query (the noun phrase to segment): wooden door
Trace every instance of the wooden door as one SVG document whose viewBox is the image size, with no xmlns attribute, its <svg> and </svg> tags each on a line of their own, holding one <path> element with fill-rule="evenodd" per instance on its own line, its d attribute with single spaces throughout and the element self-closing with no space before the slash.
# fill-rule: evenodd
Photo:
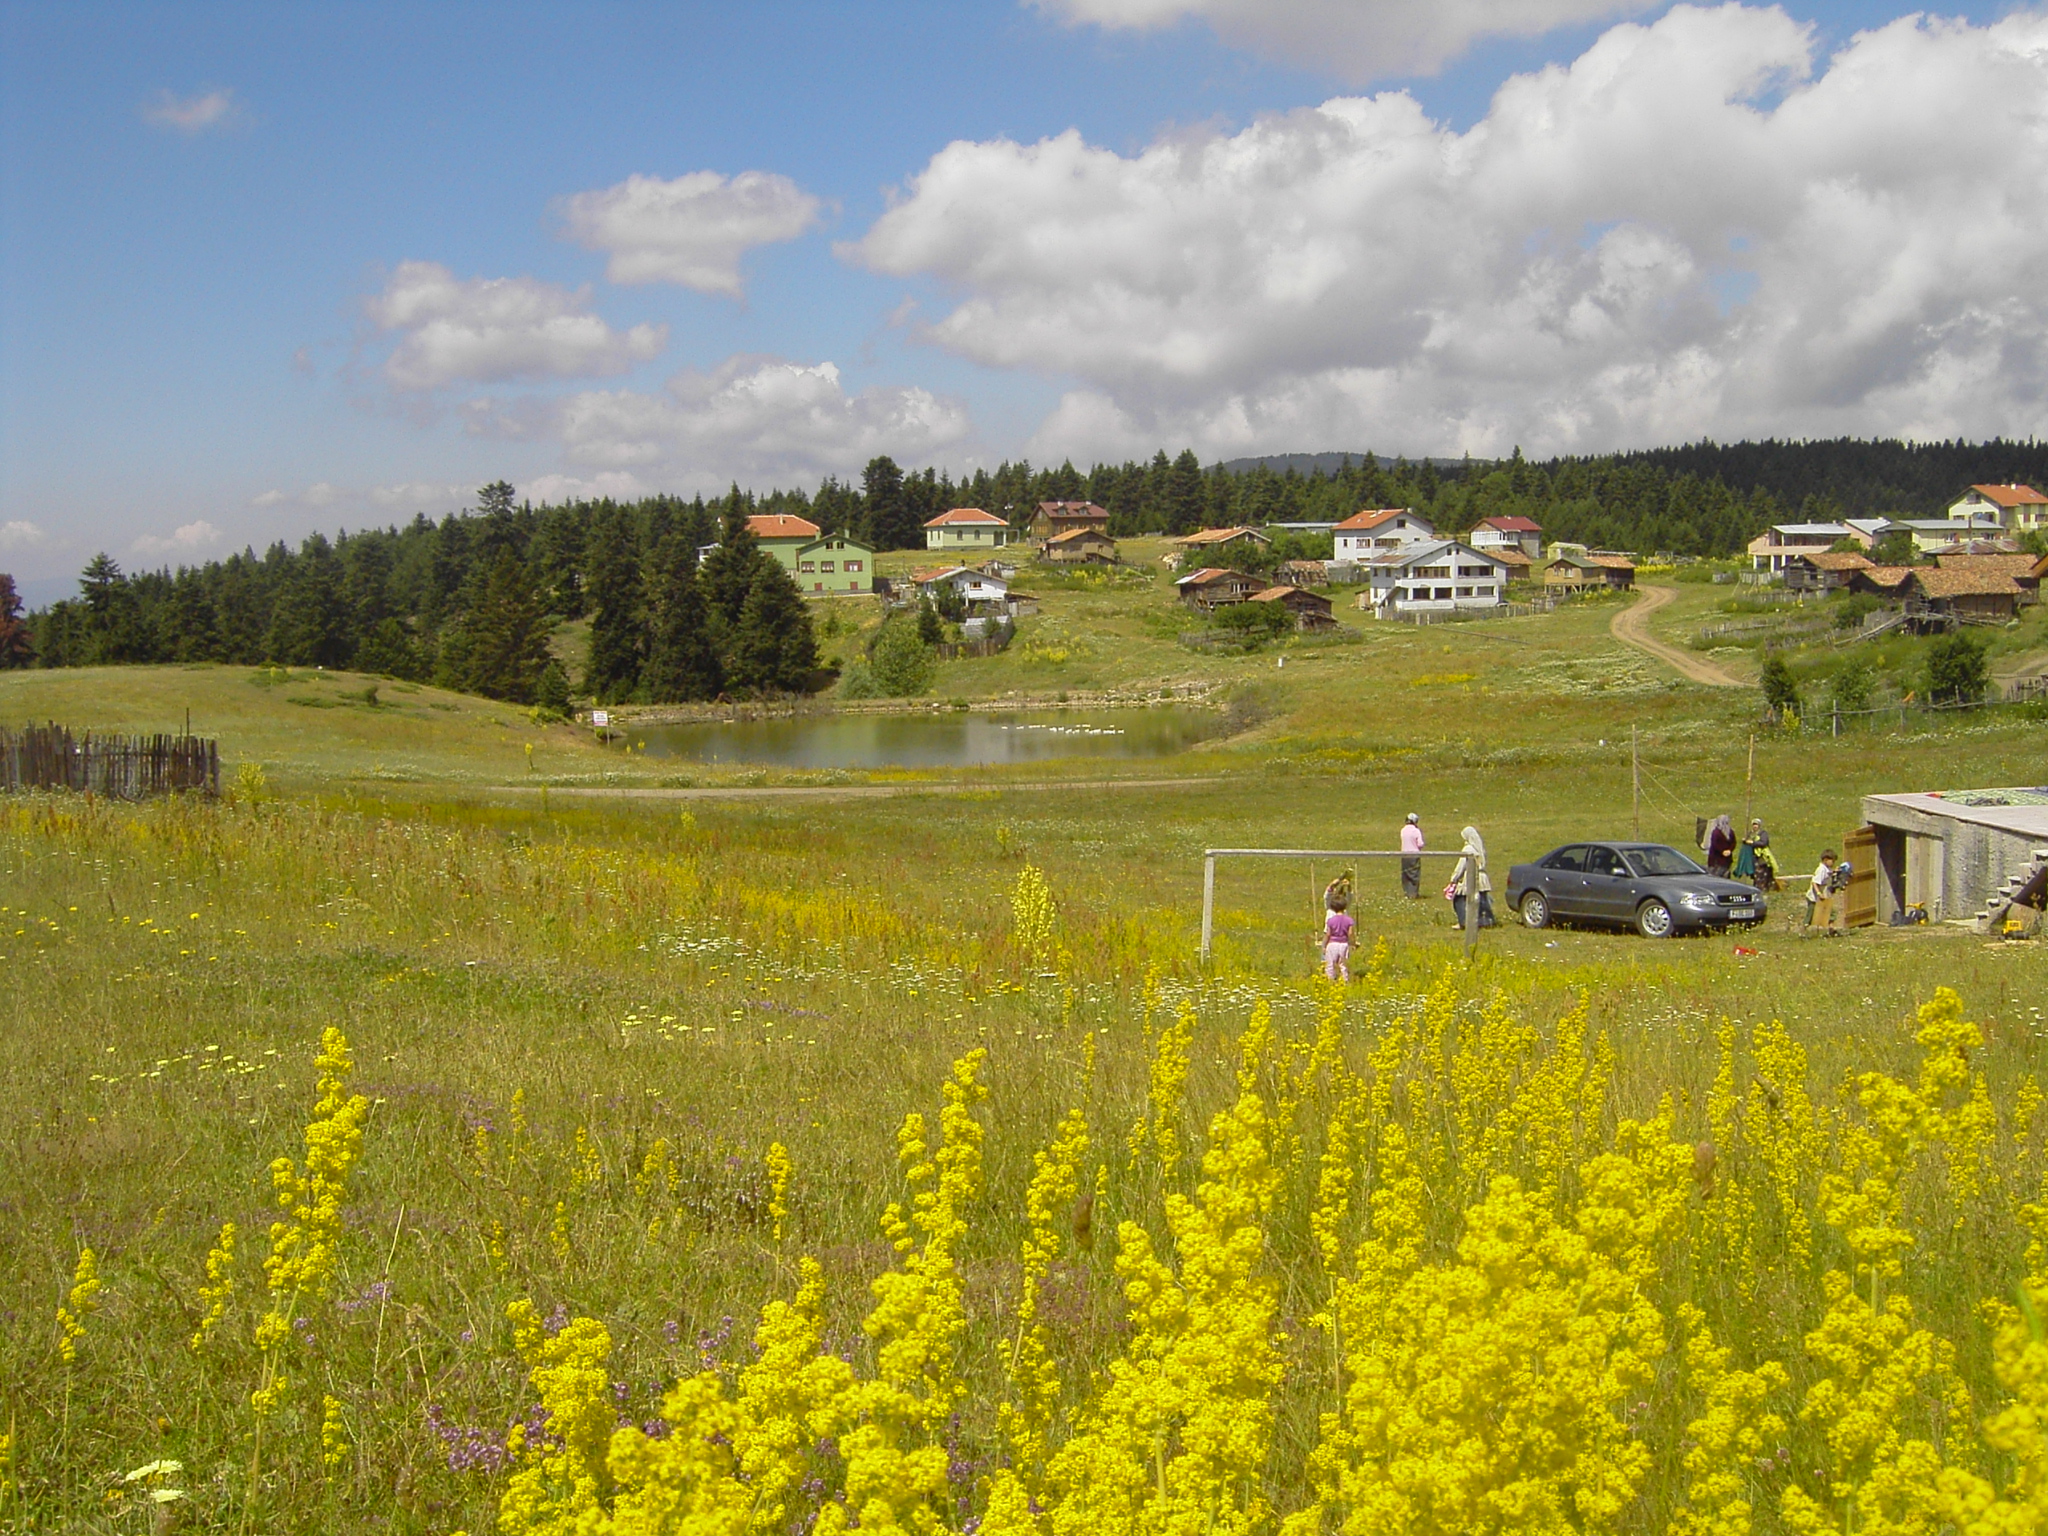
<svg viewBox="0 0 2048 1536">
<path fill-rule="evenodd" d="M 1844 854 L 1851 864 L 1852 873 L 1845 893 L 1844 922 L 1846 927 L 1869 926 L 1876 922 L 1878 889 L 1876 859 L 1877 830 L 1866 825 L 1848 834 L 1843 843 Z"/>
</svg>

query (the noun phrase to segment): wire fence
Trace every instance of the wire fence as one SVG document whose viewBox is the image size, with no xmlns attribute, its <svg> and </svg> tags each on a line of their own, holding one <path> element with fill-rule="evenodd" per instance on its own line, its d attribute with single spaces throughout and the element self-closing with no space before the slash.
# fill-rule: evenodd
<svg viewBox="0 0 2048 1536">
<path fill-rule="evenodd" d="M 178 792 L 218 796 L 220 771 L 217 741 L 164 734 L 140 736 L 75 736 L 68 728 L 51 724 L 14 730 L 0 726 L 0 792 L 64 788 L 128 801 Z"/>
</svg>

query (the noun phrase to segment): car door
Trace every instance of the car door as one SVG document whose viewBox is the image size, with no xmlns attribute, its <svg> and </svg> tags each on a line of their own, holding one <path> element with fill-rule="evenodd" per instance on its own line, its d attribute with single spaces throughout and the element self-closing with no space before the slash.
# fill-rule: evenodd
<svg viewBox="0 0 2048 1536">
<path fill-rule="evenodd" d="M 1585 915 L 1606 922 L 1626 923 L 1634 919 L 1636 881 L 1616 849 L 1600 845 L 1593 845 L 1588 848 L 1585 873 L 1581 883 Z"/>
<path fill-rule="evenodd" d="M 1587 849 L 1585 845 L 1570 845 L 1558 850 L 1542 861 L 1536 872 L 1537 883 L 1554 914 L 1561 916 L 1582 915 L 1584 910 L 1583 873 Z"/>
</svg>

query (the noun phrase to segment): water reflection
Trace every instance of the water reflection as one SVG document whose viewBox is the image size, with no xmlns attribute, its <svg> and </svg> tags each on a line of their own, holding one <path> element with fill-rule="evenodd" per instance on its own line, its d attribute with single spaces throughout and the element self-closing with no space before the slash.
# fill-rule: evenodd
<svg viewBox="0 0 2048 1536">
<path fill-rule="evenodd" d="M 957 767 L 1006 764 L 1075 756 L 1114 758 L 1158 757 L 1177 753 L 1215 730 L 1215 718 L 1205 712 L 1180 708 L 1150 708 L 1103 712 L 1038 711 L 997 714 L 951 711 L 909 715 L 836 715 L 740 722 L 706 722 L 633 728 L 630 741 L 645 744 L 646 755 L 710 764 L 750 764 L 805 768 Z"/>
</svg>

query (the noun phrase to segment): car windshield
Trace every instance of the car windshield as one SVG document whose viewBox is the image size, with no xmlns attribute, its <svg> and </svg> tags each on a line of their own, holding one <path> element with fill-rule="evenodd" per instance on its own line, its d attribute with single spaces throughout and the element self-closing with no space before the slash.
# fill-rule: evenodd
<svg viewBox="0 0 2048 1536">
<path fill-rule="evenodd" d="M 1626 857 L 1639 877 L 1696 875 L 1705 873 L 1698 864 L 1677 850 L 1666 846 L 1634 847 L 1626 850 Z"/>
</svg>

